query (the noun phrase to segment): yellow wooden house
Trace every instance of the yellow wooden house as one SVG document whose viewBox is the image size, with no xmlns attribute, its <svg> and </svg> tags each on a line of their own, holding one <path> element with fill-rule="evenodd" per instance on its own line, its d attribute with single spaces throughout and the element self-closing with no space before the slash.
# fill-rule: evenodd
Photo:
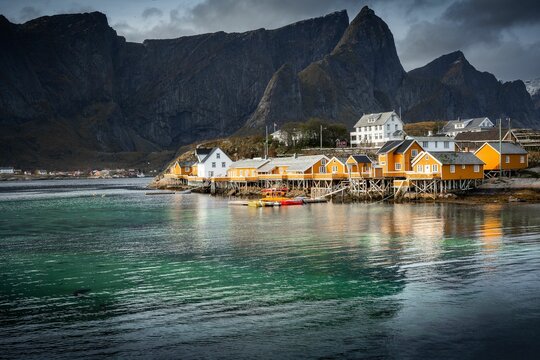
<svg viewBox="0 0 540 360">
<path fill-rule="evenodd" d="M 194 162 L 180 162 L 176 161 L 169 169 L 167 173 L 167 174 L 172 176 L 173 177 L 182 178 L 180 177 L 190 176 L 194 175 L 194 169 L 195 171 L 195 176 L 196 174 L 196 167 Z"/>
<path fill-rule="evenodd" d="M 330 159 L 324 155 L 300 156 L 295 156 L 284 158 L 274 158 L 262 166 L 258 169 L 259 179 L 264 180 L 302 180 L 313 179 L 318 176 L 327 174 L 326 166 Z"/>
<path fill-rule="evenodd" d="M 405 140 L 396 140 L 387 142 L 377 151 L 379 165 L 382 167 L 383 176 L 388 177 L 405 177 L 407 172 L 412 170 L 411 163 L 412 161 L 423 149 L 417 141 L 413 139 L 409 139 Z"/>
<path fill-rule="evenodd" d="M 346 164 L 346 158 L 344 158 L 332 157 L 326 164 L 326 173 L 331 174 L 335 177 L 339 177 L 346 178 L 348 177 L 348 168 Z"/>
<path fill-rule="evenodd" d="M 227 176 L 230 180 L 235 181 L 258 181 L 258 171 L 261 167 L 271 161 L 267 159 L 257 158 L 253 159 L 246 159 L 233 162 L 227 171 Z"/>
<path fill-rule="evenodd" d="M 353 178 L 363 178 L 374 177 L 374 165 L 372 160 L 366 155 L 351 155 L 346 161 L 346 166 L 347 164 L 349 174 Z"/>
<path fill-rule="evenodd" d="M 406 174 L 408 179 L 429 179 L 452 180 L 464 180 L 483 179 L 484 175 L 484 163 L 477 157 L 473 154 L 468 152 L 431 152 L 423 151 L 412 161 L 412 170 Z"/>
<path fill-rule="evenodd" d="M 528 152 L 520 146 L 516 144 L 508 142 L 502 142 L 500 145 L 499 142 L 487 142 L 478 149 L 474 154 L 485 163 L 484 170 L 489 171 L 501 169 L 501 162 L 502 164 L 502 170 L 510 170 L 510 171 L 523 169 L 528 167 Z"/>
</svg>

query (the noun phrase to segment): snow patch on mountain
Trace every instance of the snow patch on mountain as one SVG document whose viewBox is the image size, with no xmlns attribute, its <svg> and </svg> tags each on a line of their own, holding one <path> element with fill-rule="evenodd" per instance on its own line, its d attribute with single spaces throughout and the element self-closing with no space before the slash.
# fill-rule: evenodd
<svg viewBox="0 0 540 360">
<path fill-rule="evenodd" d="M 527 90 L 530 94 L 532 96 L 540 94 L 540 78 L 536 78 L 538 79 L 528 80 L 524 81 Z"/>
</svg>

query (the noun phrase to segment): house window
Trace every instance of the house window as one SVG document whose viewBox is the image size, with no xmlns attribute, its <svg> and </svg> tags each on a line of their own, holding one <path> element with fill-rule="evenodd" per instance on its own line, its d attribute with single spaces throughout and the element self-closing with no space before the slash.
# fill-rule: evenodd
<svg viewBox="0 0 540 360">
<path fill-rule="evenodd" d="M 418 165 L 417 168 L 417 172 L 423 172 L 423 166 L 422 165 Z"/>
<path fill-rule="evenodd" d="M 395 124 L 395 130 L 398 130 L 398 124 Z"/>
<path fill-rule="evenodd" d="M 239 176 L 242 177 L 243 175 L 243 170 L 239 170 Z"/>
<path fill-rule="evenodd" d="M 427 148 L 429 147 L 429 142 L 427 141 L 423 141 L 422 143 L 422 147 Z"/>
<path fill-rule="evenodd" d="M 212 162 L 212 168 L 216 168 L 216 162 Z"/>
<path fill-rule="evenodd" d="M 401 170 L 401 163 L 395 163 L 395 170 Z"/>
<path fill-rule="evenodd" d="M 455 173 L 455 165 L 450 165 L 450 173 Z"/>
<path fill-rule="evenodd" d="M 433 164 L 432 167 L 432 172 L 434 173 L 438 172 L 438 164 Z"/>
<path fill-rule="evenodd" d="M 213 177 L 214 176 L 214 172 L 213 171 L 209 171 L 209 177 Z"/>
<path fill-rule="evenodd" d="M 412 149 L 411 154 L 414 159 L 418 154 L 418 150 L 416 149 Z"/>
<path fill-rule="evenodd" d="M 437 148 L 438 148 L 438 143 L 436 140 L 434 143 L 434 147 Z"/>
<path fill-rule="evenodd" d="M 380 163 L 381 165 L 385 165 L 386 164 L 385 161 L 381 161 Z"/>
<path fill-rule="evenodd" d="M 387 131 L 390 131 L 390 124 L 387 124 Z"/>
<path fill-rule="evenodd" d="M 319 173 L 326 173 L 326 167 L 324 166 L 320 166 L 319 169 Z"/>
<path fill-rule="evenodd" d="M 222 168 L 225 168 L 226 166 L 226 162 L 222 162 Z"/>
<path fill-rule="evenodd" d="M 425 160 L 429 160 L 429 156 L 427 154 L 425 157 Z"/>
<path fill-rule="evenodd" d="M 510 163 L 510 156 L 506 155 L 505 160 L 506 163 Z"/>
<path fill-rule="evenodd" d="M 185 172 L 189 172 L 190 171 L 190 167 L 185 167 L 184 170 Z"/>
<path fill-rule="evenodd" d="M 461 167 L 464 171 L 466 169 L 466 165 L 464 164 L 463 163 Z"/>
<path fill-rule="evenodd" d="M 322 159 L 321 161 L 321 165 L 326 165 L 326 159 Z"/>
<path fill-rule="evenodd" d="M 480 166 L 478 165 L 474 165 L 474 172 L 476 172 L 476 173 L 480 171 Z"/>
<path fill-rule="evenodd" d="M 333 173 L 337 173 L 338 169 L 338 167 L 336 166 L 332 166 L 332 171 Z"/>
<path fill-rule="evenodd" d="M 444 147 L 445 149 L 449 149 L 449 142 L 448 141 L 444 141 Z"/>
<path fill-rule="evenodd" d="M 220 153 L 216 153 L 216 158 L 219 159 L 220 159 Z"/>
<path fill-rule="evenodd" d="M 525 163 L 525 156 L 521 155 L 520 158 L 520 163 L 523 163 L 521 164 Z"/>
</svg>

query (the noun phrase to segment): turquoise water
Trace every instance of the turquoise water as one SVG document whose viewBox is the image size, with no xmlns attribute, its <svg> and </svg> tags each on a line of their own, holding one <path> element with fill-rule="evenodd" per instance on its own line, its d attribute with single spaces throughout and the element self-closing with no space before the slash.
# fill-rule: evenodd
<svg viewBox="0 0 540 360">
<path fill-rule="evenodd" d="M 418 204 L 414 205 L 364 204 L 316 204 L 300 207 L 266 208 L 228 207 L 226 199 L 193 194 L 181 195 L 144 196 L 145 179 L 57 181 L 0 184 L 0 358 L 92 358 L 108 356 L 123 358 L 532 358 L 540 348 L 540 205 L 484 205 Z"/>
</svg>

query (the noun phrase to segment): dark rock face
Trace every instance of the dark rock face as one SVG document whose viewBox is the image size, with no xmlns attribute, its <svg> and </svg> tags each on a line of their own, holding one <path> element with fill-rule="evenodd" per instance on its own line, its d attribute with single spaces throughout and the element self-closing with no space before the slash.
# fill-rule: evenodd
<svg viewBox="0 0 540 360">
<path fill-rule="evenodd" d="M 107 25 L 105 14 L 95 13 L 42 17 L 20 25 L 11 24 L 5 17 L 0 18 L 0 43 L 3 50 L 0 55 L 0 90 L 1 162 L 24 166 L 43 158 L 70 156 L 69 150 L 85 157 L 97 156 L 91 152 L 119 152 L 132 151 L 147 152 L 176 147 L 199 140 L 229 135 L 240 128 L 254 111 L 274 73 L 287 63 L 293 74 L 332 51 L 348 25 L 348 16 L 343 10 L 320 18 L 303 21 L 275 30 L 261 30 L 228 34 L 221 32 L 168 40 L 147 40 L 142 44 L 128 43 Z M 33 160 L 21 159 L 21 152 Z"/>
<path fill-rule="evenodd" d="M 17 26 L 0 15 L 0 163 L 19 166 L 40 165 L 44 159 L 55 160 L 58 168 L 66 158 L 95 160 L 104 154 L 116 154 L 130 152 L 148 153 L 169 149 L 204 139 L 227 136 L 239 131 L 254 132 L 263 130 L 265 125 L 304 120 L 313 117 L 353 124 L 363 113 L 402 109 L 405 122 L 479 116 L 511 117 L 515 126 L 538 127 L 538 114 L 522 81 L 501 84 L 493 75 L 477 71 L 459 51 L 446 55 L 421 68 L 406 73 L 398 58 L 392 34 L 386 24 L 366 6 L 349 25 L 345 11 L 297 23 L 275 30 L 260 29 L 244 33 L 213 33 L 168 40 L 147 40 L 141 44 L 127 42 L 108 26 L 105 14 L 93 13 L 42 17 Z"/>
<path fill-rule="evenodd" d="M 532 101 L 522 81 L 517 81 L 501 83 L 491 73 L 477 71 L 466 59 L 461 50 L 440 57 L 423 67 L 410 71 L 406 81 L 400 90 L 398 101 L 404 105 L 406 118 L 423 118 L 427 114 L 433 118 L 440 119 L 487 116 L 493 119 L 509 117 L 513 118 L 515 126 L 530 126 L 536 124 L 537 118 Z M 425 86 L 427 91 L 417 91 Z"/>
<path fill-rule="evenodd" d="M 317 117 L 333 121 L 344 122 L 351 126 L 363 113 L 402 109 L 404 121 L 411 122 L 429 120 L 443 120 L 469 117 L 488 116 L 494 119 L 501 117 L 512 117 L 516 126 L 538 127 L 538 115 L 522 81 L 501 83 L 492 74 L 477 71 L 465 58 L 461 51 L 445 55 L 421 68 L 405 73 L 397 55 L 392 34 L 384 22 L 365 6 L 348 28 L 332 52 L 322 60 L 312 63 L 299 73 L 300 94 L 295 96 L 302 101 L 294 100 L 294 113 L 298 112 L 297 103 L 301 104 L 303 118 Z M 287 109 L 290 103 L 288 97 L 266 96 L 262 106 Z M 257 124 L 270 123 L 274 118 L 264 119 L 265 112 L 257 110 Z M 279 114 L 283 119 L 289 118 L 288 114 Z M 295 75 L 291 74 L 291 82 Z"/>
</svg>

